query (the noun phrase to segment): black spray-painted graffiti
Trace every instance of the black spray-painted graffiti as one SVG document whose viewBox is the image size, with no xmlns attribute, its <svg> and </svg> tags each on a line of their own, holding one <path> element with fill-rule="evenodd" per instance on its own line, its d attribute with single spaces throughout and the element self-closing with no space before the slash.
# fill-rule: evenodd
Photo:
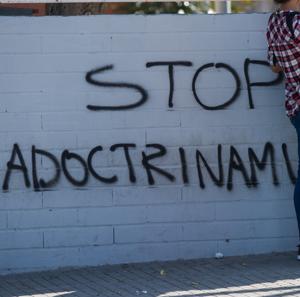
<svg viewBox="0 0 300 297">
<path fill-rule="evenodd" d="M 33 189 L 37 191 L 42 190 L 48 190 L 54 187 L 59 181 L 62 173 L 71 184 L 77 187 L 82 187 L 86 186 L 91 176 L 101 183 L 110 184 L 115 184 L 118 180 L 118 175 L 107 177 L 101 176 L 93 164 L 93 157 L 97 152 L 101 152 L 104 149 L 100 145 L 93 148 L 88 155 L 87 160 L 78 154 L 67 150 L 62 151 L 60 160 L 53 154 L 44 150 L 37 149 L 34 145 L 31 152 L 32 158 L 32 184 L 31 182 L 28 168 L 26 164 L 21 150 L 18 144 L 14 144 L 10 159 L 8 162 L 2 189 L 8 192 L 10 178 L 13 172 L 22 172 L 25 186 L 29 189 L 33 184 Z M 244 162 L 236 148 L 230 145 L 227 178 L 225 180 L 224 168 L 222 157 L 222 146 L 220 143 L 217 147 L 218 172 L 215 173 L 205 158 L 200 149 L 195 149 L 195 155 L 196 171 L 198 175 L 199 185 L 203 190 L 206 185 L 203 170 L 207 171 L 210 178 L 216 186 L 221 187 L 226 186 L 229 191 L 233 189 L 233 180 L 234 174 L 240 173 L 247 187 L 257 187 L 259 183 L 257 176 L 257 170 L 263 171 L 270 166 L 272 173 L 272 182 L 275 186 L 279 185 L 276 169 L 274 147 L 271 142 L 266 142 L 261 160 L 252 148 L 248 148 L 248 157 L 246 162 L 250 164 L 250 170 L 246 168 Z M 176 182 L 176 177 L 165 169 L 163 169 L 150 163 L 155 159 L 165 156 L 167 153 L 167 149 L 164 145 L 156 143 L 146 144 L 146 148 L 151 148 L 156 151 L 150 154 L 143 151 L 141 153 L 142 159 L 141 163 L 146 173 L 149 185 L 155 185 L 155 176 L 162 176 L 171 182 Z M 110 150 L 112 153 L 119 148 L 123 149 L 128 169 L 128 179 L 132 184 L 136 183 L 137 178 L 130 154 L 130 149 L 135 149 L 136 145 L 132 143 L 119 143 L 111 146 Z M 47 181 L 39 177 L 39 173 L 36 164 L 36 159 L 38 155 L 46 158 L 53 163 L 54 170 L 52 178 Z M 178 152 L 181 171 L 181 176 L 178 181 L 184 184 L 189 184 L 189 175 L 190 169 L 186 159 L 186 153 L 184 147 L 179 147 Z M 282 145 L 282 155 L 285 162 L 288 174 L 292 183 L 295 183 L 295 177 L 288 154 L 287 146 L 284 142 Z M 72 171 L 68 167 L 68 161 L 72 159 L 76 160 L 80 165 L 83 175 L 82 179 L 77 179 L 72 175 Z M 191 163 L 190 167 L 195 167 Z"/>
<path fill-rule="evenodd" d="M 238 97 L 240 93 L 241 81 L 238 74 L 230 65 L 223 63 L 207 63 L 197 69 L 193 77 L 192 84 L 192 89 L 194 97 L 200 106 L 207 110 L 213 110 L 224 109 L 233 103 Z M 211 67 L 226 69 L 235 81 L 235 89 L 231 98 L 222 104 L 214 106 L 208 106 L 202 102 L 197 93 L 196 84 L 197 79 L 202 71 Z M 93 76 L 102 72 L 113 69 L 113 65 L 109 65 L 89 71 L 86 75 L 86 81 L 91 84 L 101 87 L 110 88 L 122 88 L 133 89 L 139 92 L 142 98 L 137 102 L 125 105 L 109 106 L 91 105 L 87 105 L 87 109 L 95 111 L 108 110 L 117 110 L 132 109 L 143 105 L 148 99 L 148 93 L 144 87 L 134 84 L 123 82 L 105 82 L 94 79 Z M 274 80 L 266 82 L 251 82 L 249 73 L 250 65 L 260 65 L 269 67 L 268 62 L 260 60 L 253 60 L 246 58 L 244 62 L 244 73 L 247 87 L 249 106 L 250 110 L 254 108 L 252 92 L 252 87 L 257 86 L 270 86 L 278 84 L 283 80 L 283 74 L 279 73 Z M 175 88 L 174 77 L 175 66 L 181 66 L 190 67 L 194 65 L 189 61 L 157 61 L 153 62 L 147 62 L 146 67 L 148 68 L 156 66 L 168 66 L 169 84 L 169 90 L 168 107 L 171 108 L 174 106 L 173 100 L 174 88 Z"/>
<path fill-rule="evenodd" d="M 96 153 L 103 151 L 103 147 L 99 145 L 90 150 L 86 160 L 77 153 L 64 150 L 61 155 L 60 160 L 50 152 L 32 146 L 31 155 L 31 178 L 21 150 L 18 144 L 14 144 L 10 158 L 8 162 L 2 187 L 3 191 L 8 191 L 10 179 L 13 172 L 21 172 L 24 178 L 24 183 L 27 188 L 33 187 L 35 191 L 51 189 L 58 183 L 62 175 L 73 185 L 77 187 L 82 187 L 86 186 L 91 176 L 99 182 L 112 185 L 118 181 L 118 175 L 113 175 L 108 177 L 100 175 L 93 163 L 93 159 Z M 226 181 L 222 157 L 222 144 L 217 145 L 218 172 L 215 173 L 205 158 L 200 149 L 195 149 L 195 162 L 200 187 L 205 189 L 205 181 L 203 170 L 207 171 L 209 176 L 216 186 L 221 187 L 226 186 L 227 190 L 232 190 L 234 172 L 240 173 L 247 187 L 256 187 L 259 183 L 257 176 L 257 169 L 262 171 L 270 164 L 272 172 L 272 181 L 274 185 L 278 185 L 279 181 L 276 173 L 275 154 L 273 145 L 268 141 L 265 145 L 261 161 L 252 148 L 248 148 L 248 160 L 251 170 L 247 169 L 235 146 L 230 146 L 228 170 Z M 200 106 L 207 110 L 213 110 L 224 109 L 233 103 L 238 97 L 240 93 L 241 83 L 240 77 L 232 67 L 224 63 L 207 63 L 196 70 L 192 82 L 192 89 L 194 97 Z M 235 79 L 235 89 L 232 96 L 223 104 L 212 106 L 205 105 L 197 94 L 196 85 L 197 79 L 202 71 L 212 67 L 225 69 Z M 105 82 L 94 79 L 95 75 L 113 69 L 113 65 L 108 65 L 88 72 L 85 77 L 87 82 L 93 85 L 106 88 L 122 88 L 136 90 L 140 95 L 140 99 L 133 103 L 114 106 L 87 105 L 88 109 L 93 111 L 133 109 L 142 105 L 148 100 L 148 93 L 142 86 L 126 82 Z M 149 185 L 155 185 L 155 175 L 162 176 L 171 182 L 175 182 L 176 178 L 173 174 L 151 163 L 155 159 L 165 156 L 168 150 L 163 144 L 153 143 L 145 146 L 155 150 L 155 153 L 148 154 L 144 151 L 141 152 L 141 164 L 145 170 Z M 244 73 L 248 92 L 249 108 L 254 109 L 252 93 L 252 86 L 270 86 L 280 83 L 284 76 L 280 73 L 273 81 L 263 82 L 252 82 L 249 73 L 250 64 L 256 65 L 269 66 L 266 61 L 256 60 L 251 60 L 247 58 L 244 62 Z M 169 90 L 168 107 L 174 107 L 173 96 L 175 88 L 174 77 L 175 67 L 179 66 L 190 67 L 194 64 L 189 61 L 157 61 L 145 63 L 147 68 L 163 66 L 167 66 L 169 78 Z M 130 153 L 130 149 L 136 149 L 136 143 L 116 143 L 109 148 L 112 153 L 119 149 L 123 150 L 128 170 L 128 176 L 130 183 L 136 183 L 137 179 Z M 46 180 L 40 177 L 37 167 L 37 156 L 45 158 L 52 162 L 54 170 L 50 179 Z M 189 184 L 189 173 L 190 169 L 187 161 L 185 149 L 179 146 L 178 151 L 181 173 L 181 180 L 183 184 Z M 295 174 L 292 168 L 286 144 L 282 143 L 282 154 L 286 165 L 288 176 L 293 184 L 296 179 Z M 69 160 L 75 160 L 80 164 L 83 174 L 79 180 L 68 167 Z"/>
</svg>

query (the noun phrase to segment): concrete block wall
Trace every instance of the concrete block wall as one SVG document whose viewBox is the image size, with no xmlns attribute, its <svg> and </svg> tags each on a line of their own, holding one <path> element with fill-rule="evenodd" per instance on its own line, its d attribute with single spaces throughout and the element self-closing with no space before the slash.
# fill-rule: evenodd
<svg viewBox="0 0 300 297">
<path fill-rule="evenodd" d="M 254 107 L 250 109 L 244 67 L 245 59 L 266 60 L 265 29 L 269 14 L 243 14 L 239 15 L 167 15 L 149 16 L 119 15 L 64 17 L 1 17 L 0 36 L 0 178 L 2 187 L 7 176 L 7 188 L 0 193 L 0 274 L 73 266 L 96 265 L 159 260 L 182 259 L 214 256 L 217 251 L 227 256 L 293 250 L 297 242 L 297 228 L 292 198 L 293 186 L 288 173 L 282 149 L 283 144 L 287 145 L 291 166 L 295 174 L 297 161 L 296 134 L 285 114 L 283 84 L 261 87 L 251 87 Z M 232 103 L 220 110 L 206 110 L 195 100 L 192 87 L 193 79 L 197 70 L 206 63 L 224 63 L 235 70 L 241 82 L 240 93 Z M 202 103 L 211 106 L 221 105 L 229 99 L 236 89 L 234 77 L 224 68 L 211 68 L 201 71 L 195 82 L 195 89 Z M 140 98 L 140 93 L 130 88 L 104 87 L 93 85 L 85 81 L 88 71 L 113 64 L 113 69 L 93 75 L 93 79 L 104 82 L 137 84 L 147 92 L 148 98 L 144 104 L 127 110 L 88 110 L 87 105 L 115 106 L 136 103 Z M 239 166 L 243 165 L 247 175 L 251 178 L 251 165 L 247 149 L 252 148 L 261 160 L 266 143 L 270 143 L 274 149 L 274 160 L 264 159 L 265 170 L 256 170 L 258 184 L 248 187 Z M 37 149 L 49 152 L 58 160 L 61 175 L 57 182 L 46 188 L 34 188 L 33 173 L 46 181 L 54 177 L 55 165 L 46 155 L 36 154 L 36 172 L 33 168 L 32 145 Z M 148 144 L 161 144 L 166 150 L 165 155 L 153 157 L 149 163 L 173 175 L 176 180 L 171 180 L 149 167 L 155 182 L 150 185 L 142 153 L 150 155 L 158 152 L 158 148 Z M 146 67 L 148 62 L 165 62 L 182 61 L 189 62 L 191 66 L 174 66 L 174 82 L 173 107 L 168 105 L 170 84 L 167 66 Z M 251 64 L 249 70 L 250 82 L 270 81 L 276 77 L 267 66 Z M 218 145 L 221 145 L 224 177 L 217 186 L 201 159 L 197 170 L 196 150 L 200 151 L 214 174 L 218 178 Z M 116 176 L 117 181 L 110 183 L 99 181 L 86 166 L 88 157 L 92 149 L 100 144 L 103 148 L 93 155 L 92 166 L 97 174 L 107 178 Z M 129 153 L 136 180 L 131 180 L 123 148 L 110 150 L 111 145 L 130 142 Z M 78 158 L 65 158 L 67 173 L 80 182 L 86 173 L 89 179 L 80 185 L 71 184 L 62 169 L 62 153 L 66 150 Z M 183 177 L 183 163 L 180 158 L 179 147 L 185 151 L 187 181 Z M 279 185 L 274 185 L 271 168 L 272 163 L 275 167 Z M 232 170 L 232 189 L 228 189 L 228 177 Z M 232 146 L 242 159 L 242 165 L 232 152 Z M 202 173 L 204 188 L 200 186 L 199 167 Z M 30 186 L 26 187 L 24 175 L 28 175 Z M 9 171 L 8 160 L 15 165 Z"/>
</svg>

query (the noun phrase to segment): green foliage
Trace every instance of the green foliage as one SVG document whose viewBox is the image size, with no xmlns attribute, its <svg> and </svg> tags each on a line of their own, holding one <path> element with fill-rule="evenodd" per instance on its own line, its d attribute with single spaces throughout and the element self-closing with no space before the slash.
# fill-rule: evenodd
<svg viewBox="0 0 300 297">
<path fill-rule="evenodd" d="M 216 1 L 221 1 L 219 0 L 213 1 L 207 0 L 205 1 L 196 1 L 158 2 L 119 2 L 109 3 L 111 2 L 85 3 L 51 3 L 47 4 L 47 15 L 75 15 L 98 14 L 183 14 L 206 13 L 214 13 L 216 10 Z M 231 13 L 252 12 L 256 10 L 255 1 L 251 0 L 243 0 L 239 1 L 231 1 Z"/>
<path fill-rule="evenodd" d="M 202 2 L 193 2 L 195 3 L 189 2 L 139 2 L 137 3 L 128 3 L 121 9 L 123 13 L 136 14 L 155 14 L 166 13 L 175 14 L 180 13 L 189 14 L 198 12 L 207 11 L 207 4 Z"/>
</svg>

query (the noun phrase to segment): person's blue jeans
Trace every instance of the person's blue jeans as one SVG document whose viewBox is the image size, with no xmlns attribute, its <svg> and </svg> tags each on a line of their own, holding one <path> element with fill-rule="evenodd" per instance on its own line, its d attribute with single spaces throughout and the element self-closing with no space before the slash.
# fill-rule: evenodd
<svg viewBox="0 0 300 297">
<path fill-rule="evenodd" d="M 295 116 L 290 118 L 290 120 L 292 124 L 295 128 L 297 133 L 298 143 L 298 169 L 296 182 L 294 192 L 294 202 L 297 219 L 298 225 L 299 237 L 300 239 L 300 112 L 298 112 Z"/>
</svg>

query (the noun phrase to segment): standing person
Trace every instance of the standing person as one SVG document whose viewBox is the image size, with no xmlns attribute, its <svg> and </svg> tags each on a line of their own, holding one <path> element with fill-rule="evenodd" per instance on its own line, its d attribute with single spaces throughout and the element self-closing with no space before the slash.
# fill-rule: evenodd
<svg viewBox="0 0 300 297">
<path fill-rule="evenodd" d="M 286 113 L 296 130 L 298 139 L 298 175 L 295 186 L 294 193 L 294 203 L 298 225 L 299 237 L 300 239 L 300 0 L 274 0 L 275 3 L 280 5 L 278 10 L 271 14 L 268 22 L 267 33 L 266 35 L 268 43 L 268 60 L 273 72 L 283 72 L 285 77 L 285 105 Z M 300 241 L 299 239 L 297 259 L 300 260 Z"/>
</svg>

